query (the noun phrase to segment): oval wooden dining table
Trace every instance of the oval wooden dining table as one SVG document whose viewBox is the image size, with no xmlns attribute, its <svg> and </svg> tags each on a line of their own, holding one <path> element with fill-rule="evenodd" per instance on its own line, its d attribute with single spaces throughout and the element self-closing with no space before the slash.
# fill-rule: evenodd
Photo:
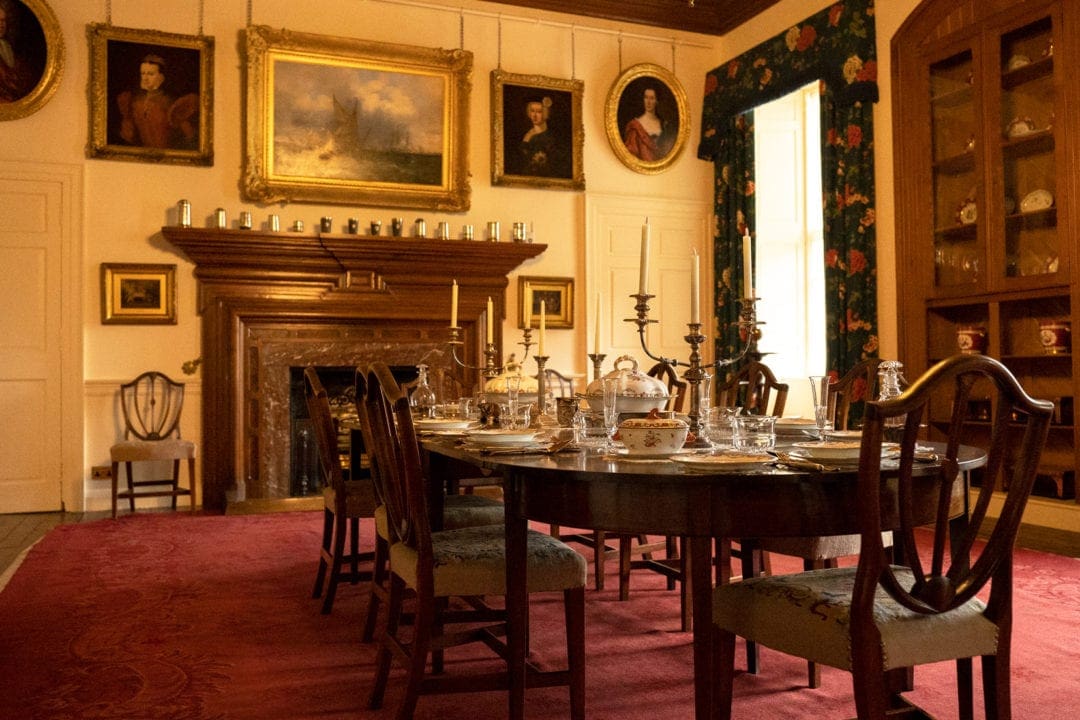
<svg viewBox="0 0 1080 720">
<path fill-rule="evenodd" d="M 769 465 L 746 469 L 691 470 L 672 460 L 646 461 L 588 451 L 547 454 L 483 453 L 442 438 L 423 441 L 431 477 L 451 479 L 478 467 L 501 475 L 506 508 L 509 710 L 511 720 L 524 718 L 526 632 L 528 611 L 525 552 L 527 522 L 531 520 L 584 529 L 603 529 L 610 532 L 687 537 L 693 619 L 693 653 L 696 720 L 710 718 L 713 675 L 711 664 L 711 545 L 714 538 L 755 538 L 773 536 L 811 536 L 858 533 L 856 505 L 857 468 L 851 464 L 824 471 L 791 469 Z M 928 485 L 914 488 L 916 517 L 934 518 L 936 498 L 928 476 L 940 466 L 932 462 L 921 464 Z M 887 481 L 882 485 L 883 529 L 898 527 L 896 485 Z M 965 471 L 953 485 L 954 515 L 962 517 L 966 510 Z M 973 470 L 986 459 L 978 449 L 963 448 L 960 470 Z M 445 488 L 435 487 L 431 499 L 437 504 Z"/>
</svg>

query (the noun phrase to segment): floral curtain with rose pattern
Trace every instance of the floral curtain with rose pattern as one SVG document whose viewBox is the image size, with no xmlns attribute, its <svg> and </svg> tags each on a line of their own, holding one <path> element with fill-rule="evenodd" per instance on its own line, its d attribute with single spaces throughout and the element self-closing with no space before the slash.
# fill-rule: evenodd
<svg viewBox="0 0 1080 720">
<path fill-rule="evenodd" d="M 716 180 L 714 246 L 717 327 L 716 356 L 729 358 L 738 346 L 737 310 L 732 296 L 741 293 L 741 237 L 745 228 L 753 229 L 752 214 L 754 205 L 752 108 L 783 96 L 816 79 L 821 82 L 823 202 L 825 248 L 827 355 L 828 372 L 838 377 L 863 358 L 877 356 L 876 259 L 872 105 L 878 98 L 873 0 L 852 0 L 832 5 L 791 28 L 707 73 L 699 157 L 714 162 Z M 754 259 L 759 268 L 762 262 L 755 246 Z"/>
</svg>

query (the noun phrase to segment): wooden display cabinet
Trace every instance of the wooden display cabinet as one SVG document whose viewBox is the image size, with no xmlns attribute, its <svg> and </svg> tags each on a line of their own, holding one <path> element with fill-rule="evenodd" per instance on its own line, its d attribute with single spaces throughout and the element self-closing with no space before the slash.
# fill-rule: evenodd
<svg viewBox="0 0 1080 720">
<path fill-rule="evenodd" d="M 1046 321 L 1072 322 L 1072 309 L 1079 301 L 1072 254 L 1077 246 L 1077 179 L 1080 173 L 1079 119 L 1073 106 L 1080 97 L 1080 74 L 1072 70 L 1080 43 L 1080 4 L 1063 0 L 927 0 L 918 6 L 893 39 L 895 145 L 900 358 L 910 379 L 938 360 L 961 351 L 982 351 L 1004 362 L 1033 396 L 1054 400 L 1057 410 L 1041 465 L 1035 494 L 1064 501 L 1077 511 L 1075 477 L 1080 441 L 1072 404 L 1080 388 L 1080 354 L 1043 345 L 1042 330 Z M 972 440 L 984 439 L 989 426 L 975 421 L 969 429 Z M 932 424 L 941 428 L 949 409 L 937 408 Z"/>
</svg>

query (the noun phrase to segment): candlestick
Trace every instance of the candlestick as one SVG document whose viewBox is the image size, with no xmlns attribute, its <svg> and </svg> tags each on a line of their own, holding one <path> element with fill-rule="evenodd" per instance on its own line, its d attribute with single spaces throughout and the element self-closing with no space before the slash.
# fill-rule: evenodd
<svg viewBox="0 0 1080 720">
<path fill-rule="evenodd" d="M 602 378 L 602 363 L 606 356 L 605 354 L 597 353 L 587 355 L 593 364 L 593 379 L 596 380 Z"/>
<path fill-rule="evenodd" d="M 690 318 L 690 324 L 700 324 L 700 259 L 696 248 L 694 248 L 691 261 Z"/>
<path fill-rule="evenodd" d="M 593 353 L 596 354 L 600 353 L 601 339 L 602 297 L 600 293 L 596 293 L 595 314 L 595 323 L 594 344 Z"/>
<path fill-rule="evenodd" d="M 487 299 L 486 308 L 486 345 L 494 345 L 494 312 L 492 299 L 489 295 Z"/>
<path fill-rule="evenodd" d="M 532 357 L 537 362 L 537 407 L 539 415 L 546 415 L 546 399 L 547 393 L 545 365 L 549 357 L 540 353 Z"/>
<path fill-rule="evenodd" d="M 540 303 L 539 337 L 538 340 L 538 355 L 543 356 L 545 353 L 546 315 L 546 301 L 542 299 Z"/>
<path fill-rule="evenodd" d="M 647 217 L 641 231 L 641 246 L 639 268 L 639 295 L 647 295 L 649 268 L 650 227 Z"/>
<path fill-rule="evenodd" d="M 451 316 L 450 327 L 458 327 L 458 312 L 459 290 L 458 285 L 455 278 L 452 283 L 451 304 Z"/>
<path fill-rule="evenodd" d="M 748 231 L 744 235 L 742 241 L 743 271 L 743 297 L 750 298 L 754 297 L 752 281 L 752 257 L 751 238 Z"/>
</svg>

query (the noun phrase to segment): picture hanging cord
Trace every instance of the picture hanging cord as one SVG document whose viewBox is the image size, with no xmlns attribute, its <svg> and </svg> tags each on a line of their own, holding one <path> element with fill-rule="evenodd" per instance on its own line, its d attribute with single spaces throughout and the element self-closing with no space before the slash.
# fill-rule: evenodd
<svg viewBox="0 0 1080 720">
<path fill-rule="evenodd" d="M 205 4 L 205 0 L 200 0 L 199 4 L 198 25 L 198 36 L 202 37 L 204 34 Z"/>
<path fill-rule="evenodd" d="M 253 12 L 253 0 L 247 0 L 246 13 L 246 24 L 249 28 L 252 24 Z"/>
<path fill-rule="evenodd" d="M 576 80 L 576 26 L 571 26 L 571 79 Z"/>
<path fill-rule="evenodd" d="M 464 9 L 460 7 L 459 18 L 459 49 L 464 51 L 464 38 L 465 30 Z"/>
<path fill-rule="evenodd" d="M 497 69 L 501 70 L 501 61 L 502 39 L 502 16 L 499 14 L 497 25 Z"/>
<path fill-rule="evenodd" d="M 621 74 L 623 68 L 622 65 L 622 47 L 623 37 L 621 31 L 618 36 L 618 65 L 619 73 Z"/>
<path fill-rule="evenodd" d="M 112 23 L 112 13 L 111 0 L 105 0 L 105 16 L 106 20 L 105 24 L 110 27 Z"/>
<path fill-rule="evenodd" d="M 672 39 L 671 50 L 672 56 L 671 71 L 674 76 L 676 73 L 676 42 L 674 38 Z"/>
<path fill-rule="evenodd" d="M 198 23 L 198 36 L 204 36 L 204 31 L 205 5 L 205 0 L 200 0 L 199 4 Z M 105 23 L 108 27 L 112 25 L 112 0 L 105 0 Z M 252 0 L 248 0 L 248 23 L 250 26 L 251 4 Z"/>
</svg>

